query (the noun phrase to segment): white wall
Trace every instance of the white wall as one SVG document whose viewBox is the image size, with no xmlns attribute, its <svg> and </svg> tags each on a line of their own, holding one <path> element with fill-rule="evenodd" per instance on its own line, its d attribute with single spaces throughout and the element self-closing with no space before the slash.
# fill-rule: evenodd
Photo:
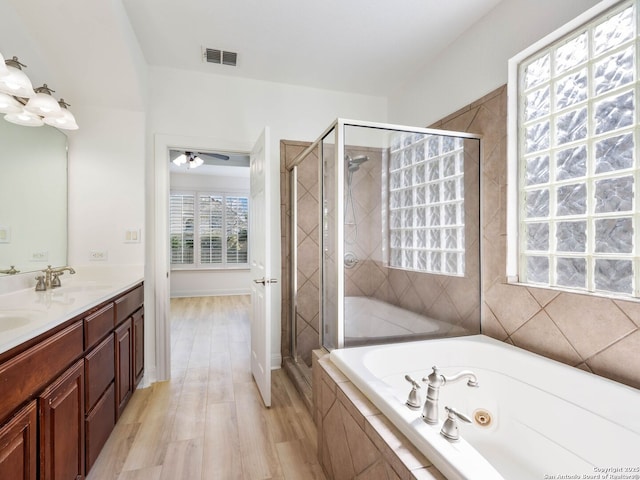
<svg viewBox="0 0 640 480">
<path fill-rule="evenodd" d="M 144 112 L 88 107 L 81 107 L 73 110 L 81 129 L 69 137 L 69 263 L 75 267 L 89 264 L 142 265 L 144 261 L 145 231 L 145 151 L 144 147 L 145 117 Z M 140 243 L 125 243 L 125 233 L 127 229 L 139 229 L 142 234 Z M 98 262 L 90 260 L 89 252 L 107 252 L 107 260 Z"/>
<path fill-rule="evenodd" d="M 170 273 L 170 297 L 208 296 L 244 294 L 250 294 L 250 269 L 203 270 L 192 269 L 188 270 L 173 269 Z M 246 172 L 246 176 L 202 175 L 195 173 L 180 173 L 170 172 L 170 186 L 171 190 L 188 191 L 209 191 L 229 193 L 249 193 L 249 187 L 248 168 L 243 168 Z M 226 167 L 236 172 L 239 167 Z"/>
<path fill-rule="evenodd" d="M 389 121 L 393 123 L 426 126 L 476 100 L 507 82 L 507 63 L 509 58 L 596 4 L 597 0 L 503 0 L 497 7 L 461 36 L 418 74 L 409 80 L 396 92 L 389 97 Z"/>
<path fill-rule="evenodd" d="M 272 366 L 277 367 L 280 349 L 280 290 L 282 283 L 279 277 L 281 263 L 280 206 L 280 164 L 279 143 L 281 139 L 313 141 L 337 117 L 384 121 L 387 117 L 387 102 L 385 98 L 331 91 L 232 77 L 182 71 L 159 67 L 149 67 L 149 107 L 147 121 L 148 145 L 153 145 L 158 136 L 177 136 L 214 139 L 246 145 L 252 145 L 264 127 L 269 125 L 271 134 L 271 173 L 274 183 L 270 201 L 273 206 L 272 245 L 272 272 L 279 282 L 273 285 L 274 297 L 272 304 L 272 354 L 279 354 L 273 360 Z M 148 169 L 150 178 L 158 178 L 158 172 L 153 171 L 155 159 L 150 156 Z M 162 272 L 154 272 L 155 278 L 162 279 Z M 160 201 L 157 195 L 151 202 Z M 149 211 L 153 212 L 155 207 L 150 205 Z"/>
</svg>

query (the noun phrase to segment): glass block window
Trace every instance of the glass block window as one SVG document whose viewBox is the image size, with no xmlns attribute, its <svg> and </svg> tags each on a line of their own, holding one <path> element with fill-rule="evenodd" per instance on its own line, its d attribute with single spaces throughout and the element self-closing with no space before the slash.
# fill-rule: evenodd
<svg viewBox="0 0 640 480">
<path fill-rule="evenodd" d="M 638 222 L 640 210 L 636 192 L 639 177 L 638 145 L 639 128 L 637 106 L 637 3 L 633 1 L 622 3 L 520 63 L 518 67 L 519 245 L 519 282 L 555 287 L 638 296 L 639 281 Z"/>
<path fill-rule="evenodd" d="M 228 268 L 248 265 L 248 196 L 219 193 L 208 193 L 192 192 L 186 193 L 170 192 L 170 242 L 172 266 L 198 268 Z"/>
<path fill-rule="evenodd" d="M 389 266 L 423 272 L 463 276 L 465 271 L 464 236 L 464 143 L 462 138 L 448 136 L 402 133 L 392 138 L 389 165 Z"/>
</svg>

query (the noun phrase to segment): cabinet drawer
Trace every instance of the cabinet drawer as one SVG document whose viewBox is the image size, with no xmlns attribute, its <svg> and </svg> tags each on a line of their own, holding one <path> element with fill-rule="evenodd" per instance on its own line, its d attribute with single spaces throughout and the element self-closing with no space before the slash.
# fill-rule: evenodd
<svg viewBox="0 0 640 480">
<path fill-rule="evenodd" d="M 115 387 L 113 381 L 104 394 L 98 401 L 95 407 L 86 418 L 85 425 L 85 440 L 86 444 L 85 451 L 85 455 L 86 467 L 85 474 L 88 474 L 115 425 L 115 411 L 114 407 L 115 401 Z"/>
<path fill-rule="evenodd" d="M 108 386 L 114 379 L 114 336 L 110 335 L 85 357 L 85 408 L 87 414 L 90 411 Z"/>
<path fill-rule="evenodd" d="M 111 303 L 94 313 L 88 316 L 84 319 L 85 349 L 90 349 L 101 339 L 114 329 L 115 323 L 114 319 L 115 309 L 113 303 Z"/>
<path fill-rule="evenodd" d="M 0 383 L 2 390 L 0 397 L 0 421 L 9 415 L 19 406 L 34 395 L 48 384 L 61 372 L 83 354 L 83 326 L 81 320 L 68 327 L 0 365 Z"/>
<path fill-rule="evenodd" d="M 140 285 L 115 301 L 116 315 L 116 325 L 118 325 L 136 311 L 143 304 L 144 298 L 144 290 L 142 285 Z"/>
</svg>

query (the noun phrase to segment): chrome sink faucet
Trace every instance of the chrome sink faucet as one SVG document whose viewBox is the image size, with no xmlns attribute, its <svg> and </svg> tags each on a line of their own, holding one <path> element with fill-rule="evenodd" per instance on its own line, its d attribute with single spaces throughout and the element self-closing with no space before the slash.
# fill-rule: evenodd
<svg viewBox="0 0 640 480">
<path fill-rule="evenodd" d="M 45 275 L 44 283 L 45 285 L 45 289 L 60 287 L 61 283 L 59 277 L 64 274 L 65 271 L 67 271 L 71 274 L 76 274 L 75 270 L 71 267 L 67 266 L 55 268 L 54 269 L 50 264 L 46 269 L 42 270 Z"/>
<path fill-rule="evenodd" d="M 454 375 L 448 377 L 440 373 L 440 371 L 437 366 L 432 366 L 432 372 L 429 376 L 422 379 L 423 382 L 428 382 L 427 394 L 422 414 L 422 420 L 429 424 L 437 424 L 439 419 L 438 411 L 439 389 L 448 383 L 453 383 L 462 379 L 467 379 L 467 385 L 471 387 L 478 387 L 477 377 L 474 373 L 468 370 L 464 370 Z"/>
</svg>

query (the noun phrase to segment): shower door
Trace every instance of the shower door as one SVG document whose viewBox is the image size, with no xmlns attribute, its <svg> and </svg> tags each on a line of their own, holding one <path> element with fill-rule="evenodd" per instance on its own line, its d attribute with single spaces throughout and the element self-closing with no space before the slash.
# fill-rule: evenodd
<svg viewBox="0 0 640 480">
<path fill-rule="evenodd" d="M 320 216 L 319 203 L 319 169 L 317 149 L 311 149 L 303 158 L 299 159 L 291 171 L 291 246 L 293 255 L 291 265 L 292 294 L 291 313 L 291 341 L 293 357 L 303 374 L 310 375 L 312 351 L 320 346 L 319 334 L 320 310 L 319 296 L 320 288 L 319 220 Z"/>
</svg>

